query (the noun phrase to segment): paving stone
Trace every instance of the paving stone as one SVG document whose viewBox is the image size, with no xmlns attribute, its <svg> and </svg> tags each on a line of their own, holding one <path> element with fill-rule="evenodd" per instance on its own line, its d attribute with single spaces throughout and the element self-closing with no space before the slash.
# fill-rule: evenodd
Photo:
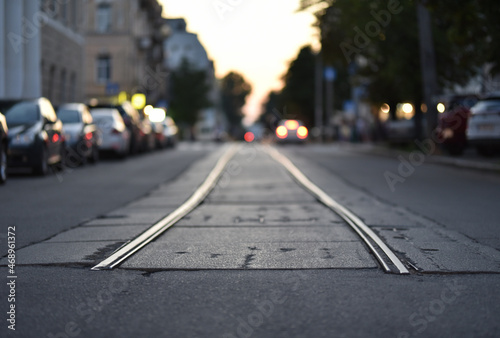
<svg viewBox="0 0 500 338">
<path fill-rule="evenodd" d="M 318 203 L 310 204 L 297 204 L 275 205 L 270 204 L 244 205 L 221 205 L 203 204 L 178 222 L 175 226 L 253 226 L 258 227 L 279 226 L 288 227 L 309 225 L 314 226 L 346 226 L 342 219 L 335 213 Z"/>
<path fill-rule="evenodd" d="M 336 242 L 359 241 L 359 237 L 350 229 L 346 226 L 318 227 L 306 226 L 308 227 L 255 227 L 251 226 L 247 227 L 212 227 L 206 228 L 198 227 L 194 228 L 174 226 L 170 229 L 162 236 L 155 241 L 173 244 L 178 243 L 201 243 L 203 242 L 215 244 L 238 243 L 250 242 L 257 243 L 276 243 L 281 242 L 285 243 L 328 242 Z"/>
<path fill-rule="evenodd" d="M 466 237 L 456 232 L 442 229 L 416 228 L 399 229 L 395 231 L 385 228 L 375 228 L 381 237 L 393 250 L 403 253 L 405 257 L 420 270 L 426 272 L 500 272 L 500 253 L 499 251 L 472 241 Z"/>
<path fill-rule="evenodd" d="M 137 226 L 139 225 L 123 225 L 121 226 L 113 226 L 91 227 L 79 227 L 62 233 L 46 241 L 45 243 L 64 242 L 78 242 L 101 241 L 121 241 L 125 242 L 132 239 L 147 229 L 150 225 Z"/>
<path fill-rule="evenodd" d="M 123 243 L 114 241 L 104 242 L 100 241 L 98 242 L 83 242 L 61 243 L 53 243 L 45 242 L 32 245 L 22 249 L 17 250 L 16 255 L 16 265 L 22 265 L 47 264 L 92 264 L 101 259 L 103 259 Z M 6 265 L 8 260 L 4 259 L 0 260 L 0 265 Z"/>
<path fill-rule="evenodd" d="M 375 268 L 378 266 L 361 243 L 357 242 L 298 243 L 226 243 L 222 244 L 202 243 L 176 243 L 172 244 L 153 242 L 123 264 L 121 268 L 148 269 L 185 269 L 189 270 L 208 269 L 311 269 L 334 268 Z"/>
</svg>

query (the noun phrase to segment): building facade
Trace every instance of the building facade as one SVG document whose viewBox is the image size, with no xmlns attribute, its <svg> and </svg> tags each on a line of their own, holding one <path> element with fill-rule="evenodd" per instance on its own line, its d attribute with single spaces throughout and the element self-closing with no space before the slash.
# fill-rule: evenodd
<svg viewBox="0 0 500 338">
<path fill-rule="evenodd" d="M 83 11 L 84 0 L 0 0 L 0 70 L 0 99 L 15 100 L 28 99 L 43 96 L 48 98 L 55 105 L 71 101 L 81 101 L 83 97 L 83 82 L 84 70 L 83 65 L 84 39 L 83 35 L 84 19 L 82 15 Z"/>
<path fill-rule="evenodd" d="M 87 99 L 109 100 L 116 97 L 120 93 L 126 93 L 128 98 L 137 93 L 146 94 L 148 102 L 153 104 L 166 95 L 166 73 L 163 66 L 163 56 L 162 43 L 166 33 L 162 28 L 162 8 L 156 0 L 87 0 L 85 8 L 86 23 L 85 32 L 86 41 L 85 58 L 86 77 L 85 82 L 85 95 Z"/>
<path fill-rule="evenodd" d="M 206 50 L 199 40 L 197 35 L 193 33 L 187 32 L 185 19 L 180 18 L 164 20 L 169 29 L 169 36 L 164 42 L 165 65 L 169 71 L 175 72 L 182 64 L 185 59 L 193 69 L 202 70 L 206 72 L 207 76 L 207 80 L 210 87 L 209 99 L 213 104 L 213 106 L 200 111 L 198 122 L 195 127 L 196 137 L 201 140 L 211 140 L 219 138 L 221 133 L 227 128 L 227 122 L 224 116 L 219 109 L 220 97 L 220 93 L 217 80 L 215 74 L 214 62 L 208 56 Z"/>
</svg>

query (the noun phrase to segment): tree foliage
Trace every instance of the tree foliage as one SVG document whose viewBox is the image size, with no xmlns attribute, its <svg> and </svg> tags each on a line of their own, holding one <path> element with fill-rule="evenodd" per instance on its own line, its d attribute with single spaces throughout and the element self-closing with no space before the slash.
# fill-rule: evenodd
<svg viewBox="0 0 500 338">
<path fill-rule="evenodd" d="M 422 90 L 418 28 L 416 10 L 416 0 L 386 1 L 378 0 L 301 0 L 302 10 L 317 4 L 325 5 L 317 12 L 318 24 L 321 31 L 322 48 L 325 61 L 346 68 L 352 68 L 355 60 L 356 65 L 354 81 L 367 83 L 368 97 L 373 103 L 408 101 L 418 103 L 422 101 Z M 477 74 L 480 66 L 487 62 L 492 62 L 497 69 L 500 61 L 498 44 L 490 43 L 498 40 L 500 33 L 499 6 L 498 1 L 492 0 L 479 1 L 471 0 L 430 0 L 426 2 L 433 15 L 433 29 L 439 84 L 442 89 L 457 84 L 464 84 L 473 76 Z"/>
<path fill-rule="evenodd" d="M 304 46 L 299 52 L 296 58 L 290 63 L 289 68 L 283 78 L 284 84 L 280 99 L 283 106 L 283 113 L 285 113 L 291 118 L 301 119 L 307 126 L 312 126 L 314 115 L 315 81 L 315 66 L 316 64 L 315 55 L 310 46 Z"/>
<path fill-rule="evenodd" d="M 208 77 L 206 71 L 193 69 L 185 58 L 178 69 L 172 73 L 172 92 L 171 111 L 173 116 L 176 121 L 192 126 L 197 122 L 199 111 L 212 105 L 208 97 L 210 89 L 208 82 Z"/>
<path fill-rule="evenodd" d="M 232 128 L 232 129 L 240 127 L 242 118 L 243 117 L 241 109 L 245 104 L 247 96 L 250 94 L 252 89 L 250 84 L 244 79 L 242 75 L 236 72 L 230 72 L 222 79 L 221 88 L 221 100 L 222 108 Z"/>
</svg>

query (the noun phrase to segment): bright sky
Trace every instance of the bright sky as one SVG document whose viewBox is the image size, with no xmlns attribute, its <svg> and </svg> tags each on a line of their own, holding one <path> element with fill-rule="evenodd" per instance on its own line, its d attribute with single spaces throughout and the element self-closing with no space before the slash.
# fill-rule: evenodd
<svg viewBox="0 0 500 338">
<path fill-rule="evenodd" d="M 245 116 L 255 116 L 260 113 L 262 104 L 270 90 L 282 88 L 281 78 L 288 68 L 289 62 L 295 58 L 300 48 L 305 45 L 310 44 L 316 47 L 318 43 L 318 32 L 313 26 L 315 19 L 312 12 L 295 12 L 299 6 L 299 0 L 159 0 L 163 5 L 166 17 L 182 17 L 186 19 L 188 26 L 188 31 L 197 34 L 208 53 L 209 57 L 215 62 L 216 76 L 220 79 L 230 71 L 236 71 L 242 74 L 247 81 L 252 84 L 253 90 L 244 109 Z"/>
</svg>

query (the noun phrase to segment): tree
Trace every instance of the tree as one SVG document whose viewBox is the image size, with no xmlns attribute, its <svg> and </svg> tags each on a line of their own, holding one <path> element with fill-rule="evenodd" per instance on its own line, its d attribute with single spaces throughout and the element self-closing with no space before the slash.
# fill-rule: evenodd
<svg viewBox="0 0 500 338">
<path fill-rule="evenodd" d="M 325 63 L 332 63 L 344 68 L 348 68 L 355 64 L 356 71 L 351 78 L 351 83 L 367 83 L 367 97 L 374 104 L 388 103 L 393 108 L 397 102 L 414 102 L 419 117 L 420 104 L 423 100 L 417 15 L 417 0 L 402 0 L 398 2 L 390 2 L 379 0 L 352 1 L 348 0 L 301 0 L 302 10 L 319 3 L 325 5 L 317 14 Z M 491 42 L 500 37 L 499 2 L 492 0 L 479 1 L 471 0 L 454 1 L 450 0 L 422 0 L 433 14 L 432 20 L 436 59 L 438 84 L 440 88 L 451 88 L 457 84 L 465 84 L 478 73 L 479 68 L 486 62 L 493 62 L 497 68 L 500 61 L 498 52 L 500 48 Z"/>
<path fill-rule="evenodd" d="M 246 81 L 241 74 L 234 72 L 230 72 L 222 79 L 221 88 L 221 100 L 222 108 L 225 113 L 234 135 L 236 129 L 240 129 L 243 115 L 241 109 L 245 104 L 247 96 L 251 93 L 252 88 L 250 84 L 246 82 Z"/>
<path fill-rule="evenodd" d="M 299 52 L 295 60 L 292 61 L 287 72 L 283 77 L 284 87 L 281 93 L 281 102 L 286 108 L 286 113 L 289 117 L 302 120 L 308 127 L 311 127 L 314 119 L 314 109 L 315 69 L 316 62 L 315 55 L 310 46 L 304 46 Z"/>
<path fill-rule="evenodd" d="M 321 3 L 327 6 L 316 13 L 321 31 L 323 53 L 327 61 L 343 63 L 345 68 L 356 59 L 362 58 L 365 63 L 360 69 L 360 74 L 371 79 L 370 98 L 377 102 L 384 101 L 396 101 L 404 99 L 421 97 L 418 53 L 418 33 L 416 11 L 416 0 L 402 0 L 394 12 L 388 11 L 388 2 L 380 0 L 351 1 L 346 0 L 302 0 L 302 9 Z M 435 41 L 439 84 L 443 88 L 465 83 L 473 76 L 477 74 L 478 68 L 488 62 L 494 63 L 496 69 L 500 69 L 500 46 L 490 42 L 500 39 L 500 6 L 496 0 L 477 1 L 473 0 L 426 0 L 426 4 L 433 14 L 433 32 Z"/>
<path fill-rule="evenodd" d="M 197 70 L 192 68 L 185 58 L 178 70 L 174 71 L 172 75 L 172 90 L 171 113 L 176 121 L 187 124 L 192 128 L 197 121 L 200 110 L 212 106 L 208 96 L 210 90 L 207 73 L 203 70 Z"/>
</svg>

